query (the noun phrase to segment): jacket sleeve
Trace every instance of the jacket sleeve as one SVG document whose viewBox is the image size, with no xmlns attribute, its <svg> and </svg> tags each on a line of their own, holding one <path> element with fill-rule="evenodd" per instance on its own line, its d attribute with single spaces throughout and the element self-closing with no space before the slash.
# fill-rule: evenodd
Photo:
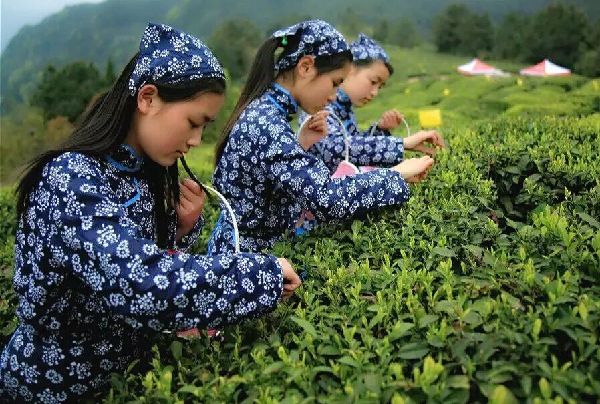
<svg viewBox="0 0 600 404">
<path fill-rule="evenodd" d="M 134 328 L 148 328 L 154 330 L 215 326 L 259 315 L 275 307 L 282 292 L 282 269 L 275 257 L 255 254 L 200 256 L 178 252 L 171 254 L 159 248 L 153 240 L 138 237 L 137 225 L 126 216 L 123 207 L 110 198 L 111 192 L 103 178 L 100 165 L 94 165 L 93 159 L 84 157 L 83 163 L 69 164 L 53 161 L 48 167 L 47 175 L 40 185 L 58 197 L 59 203 L 51 212 L 55 233 L 52 239 L 53 259 L 60 260 L 65 270 L 70 272 L 92 291 L 101 295 L 107 307 L 119 315 Z"/>
<path fill-rule="evenodd" d="M 353 164 L 360 165 L 370 165 L 383 167 L 387 167 L 395 165 L 401 162 L 404 156 L 404 152 L 403 139 L 397 137 L 386 135 L 374 135 L 362 134 L 357 130 L 355 125 L 351 125 L 349 132 L 349 159 Z M 345 159 L 345 149 L 344 132 L 340 122 L 330 115 L 327 119 L 328 127 L 328 135 L 319 142 L 311 147 L 310 152 L 322 160 L 331 171 L 334 171 L 338 164 Z"/>
<path fill-rule="evenodd" d="M 198 220 L 188 234 L 182 236 L 180 240 L 176 241 L 176 249 L 186 251 L 189 249 L 198 241 L 201 235 L 205 222 L 204 216 L 202 214 Z M 176 219 L 176 213 L 175 215 L 175 221 Z"/>
<path fill-rule="evenodd" d="M 290 129 L 277 134 L 273 133 L 269 136 L 271 140 L 267 147 L 262 160 L 263 168 L 276 187 L 281 187 L 300 202 L 302 208 L 311 211 L 322 222 L 329 222 L 342 220 L 363 215 L 372 210 L 389 206 L 399 205 L 407 201 L 409 197 L 409 190 L 407 184 L 398 172 L 387 169 L 377 170 L 341 179 L 331 179 L 329 170 L 320 159 L 302 150 L 293 133 Z"/>
<path fill-rule="evenodd" d="M 362 132 L 364 134 L 362 135 L 379 136 L 392 136 L 392 133 L 388 130 L 379 128 L 377 122 L 376 122 L 369 126 L 369 127 L 366 131 Z"/>
</svg>

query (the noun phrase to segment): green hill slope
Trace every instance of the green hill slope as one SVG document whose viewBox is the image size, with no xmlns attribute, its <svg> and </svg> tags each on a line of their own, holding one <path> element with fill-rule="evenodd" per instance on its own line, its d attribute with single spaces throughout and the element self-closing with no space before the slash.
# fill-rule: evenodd
<svg viewBox="0 0 600 404">
<path fill-rule="evenodd" d="M 529 116 L 557 115 L 561 116 L 572 115 L 578 116 L 600 111 L 600 80 L 592 80 L 578 76 L 558 78 L 529 78 L 516 75 L 521 65 L 503 62 L 489 62 L 513 75 L 505 78 L 465 77 L 456 71 L 457 66 L 466 63 L 469 59 L 453 56 L 440 54 L 424 48 L 404 49 L 387 46 L 395 72 L 378 97 L 369 105 L 357 110 L 358 118 L 366 125 L 378 118 L 383 110 L 394 108 L 398 109 L 406 115 L 409 123 L 417 129 L 418 125 L 418 113 L 419 109 L 440 108 L 445 127 L 467 126 L 478 120 L 493 118 L 503 115 L 514 116 L 525 114 Z"/>
<path fill-rule="evenodd" d="M 296 1 L 292 0 L 257 0 L 253 1 L 227 0 L 210 0 L 202 1 L 180 0 L 167 1 L 153 0 L 108 0 L 102 3 L 71 6 L 47 18 L 37 25 L 24 27 L 11 41 L 2 54 L 2 68 L 0 74 L 3 101 L 26 99 L 44 66 L 50 63 L 58 65 L 75 60 L 92 61 L 103 67 L 110 56 L 118 66 L 124 65 L 129 57 L 135 52 L 141 31 L 148 21 L 166 22 L 204 38 L 208 37 L 215 26 L 230 18 L 243 17 L 253 21 L 267 33 L 283 20 L 297 19 L 309 16 L 326 19 L 336 24 L 340 23 L 349 11 L 369 32 L 373 25 L 383 18 L 393 21 L 408 17 L 418 26 L 423 34 L 428 35 L 434 16 L 455 0 L 425 0 L 418 2 L 379 0 L 364 1 L 358 0 L 333 0 L 325 2 L 317 0 Z M 508 11 L 533 12 L 548 4 L 550 0 L 535 0 L 524 2 L 517 0 L 495 1 L 464 0 L 466 5 L 479 12 L 488 12 L 496 21 Z M 600 3 L 593 0 L 570 0 L 564 2 L 578 5 L 592 18 L 600 17 Z"/>
</svg>

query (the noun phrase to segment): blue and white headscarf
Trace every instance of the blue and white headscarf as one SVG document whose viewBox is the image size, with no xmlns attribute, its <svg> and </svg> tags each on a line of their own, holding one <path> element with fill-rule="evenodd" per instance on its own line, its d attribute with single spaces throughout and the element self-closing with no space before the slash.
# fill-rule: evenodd
<svg viewBox="0 0 600 404">
<path fill-rule="evenodd" d="M 387 63 L 389 62 L 388 56 L 384 49 L 374 40 L 361 32 L 358 37 L 355 41 L 350 44 L 350 49 L 352 53 L 354 62 L 355 61 L 372 59 L 370 60 L 381 60 Z"/>
<path fill-rule="evenodd" d="M 202 78 L 225 78 L 223 68 L 211 51 L 205 44 L 195 37 L 166 25 L 149 23 L 145 30 L 140 42 L 139 53 L 135 68 L 131 75 L 128 86 L 131 94 L 135 95 L 144 84 L 151 80 L 155 82 L 169 84 Z"/>
<path fill-rule="evenodd" d="M 320 56 L 337 54 L 350 49 L 342 34 L 327 22 L 320 20 L 310 20 L 299 23 L 287 28 L 274 32 L 272 36 L 275 38 L 283 38 L 290 36 L 299 35 L 300 39 L 298 47 L 296 51 L 281 58 L 275 63 L 275 70 L 278 72 L 289 68 L 295 66 L 302 57 L 307 55 Z"/>
</svg>

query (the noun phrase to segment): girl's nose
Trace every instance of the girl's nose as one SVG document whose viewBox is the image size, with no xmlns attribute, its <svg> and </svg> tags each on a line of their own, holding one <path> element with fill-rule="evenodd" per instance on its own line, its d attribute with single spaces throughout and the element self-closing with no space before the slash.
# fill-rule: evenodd
<svg viewBox="0 0 600 404">
<path fill-rule="evenodd" d="M 190 137 L 187 142 L 188 146 L 193 147 L 199 146 L 201 142 L 202 133 L 203 131 L 201 127 L 194 135 L 195 136 Z"/>
</svg>

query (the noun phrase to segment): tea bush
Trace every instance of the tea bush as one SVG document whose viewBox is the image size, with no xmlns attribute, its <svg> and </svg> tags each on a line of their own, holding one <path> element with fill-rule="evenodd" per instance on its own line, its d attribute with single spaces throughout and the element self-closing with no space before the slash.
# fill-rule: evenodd
<svg viewBox="0 0 600 404">
<path fill-rule="evenodd" d="M 296 296 L 263 319 L 224 328 L 223 340 L 201 337 L 190 341 L 168 335 L 157 338 L 151 364 L 134 364 L 128 372 L 114 375 L 110 391 L 97 398 L 116 403 L 135 402 L 423 402 L 591 402 L 600 398 L 600 183 L 600 114 L 581 118 L 502 118 L 446 132 L 449 147 L 437 155 L 437 163 L 426 182 L 413 186 L 411 199 L 404 207 L 373 214 L 363 220 L 321 227 L 305 236 L 287 239 L 275 247 L 275 254 L 287 257 L 308 276 Z M 12 194 L 0 192 L 0 210 L 3 239 L 0 317 L 5 331 L 14 326 L 14 297 L 8 284 L 12 250 L 8 249 L 15 226 Z M 199 154 L 193 168 L 206 180 L 210 175 L 209 151 Z M 208 225 L 196 251 L 202 251 L 217 214 L 216 203 L 209 203 L 207 210 Z"/>
<path fill-rule="evenodd" d="M 600 396 L 600 352 L 598 341 L 600 318 L 600 224 L 598 220 L 599 132 L 600 116 L 586 118 L 502 119 L 484 123 L 469 131 L 458 130 L 448 136 L 450 148 L 439 154 L 437 166 L 426 183 L 413 187 L 413 196 L 407 206 L 359 221 L 320 228 L 305 237 L 293 238 L 277 245 L 275 254 L 290 257 L 297 267 L 306 270 L 309 276 L 296 297 L 262 320 L 226 328 L 223 342 L 204 337 L 191 341 L 166 338 L 158 343 L 150 371 L 115 376 L 107 401 L 183 402 L 187 401 L 248 402 L 411 402 L 415 401 L 476 402 L 501 402 L 594 401 Z"/>
</svg>

